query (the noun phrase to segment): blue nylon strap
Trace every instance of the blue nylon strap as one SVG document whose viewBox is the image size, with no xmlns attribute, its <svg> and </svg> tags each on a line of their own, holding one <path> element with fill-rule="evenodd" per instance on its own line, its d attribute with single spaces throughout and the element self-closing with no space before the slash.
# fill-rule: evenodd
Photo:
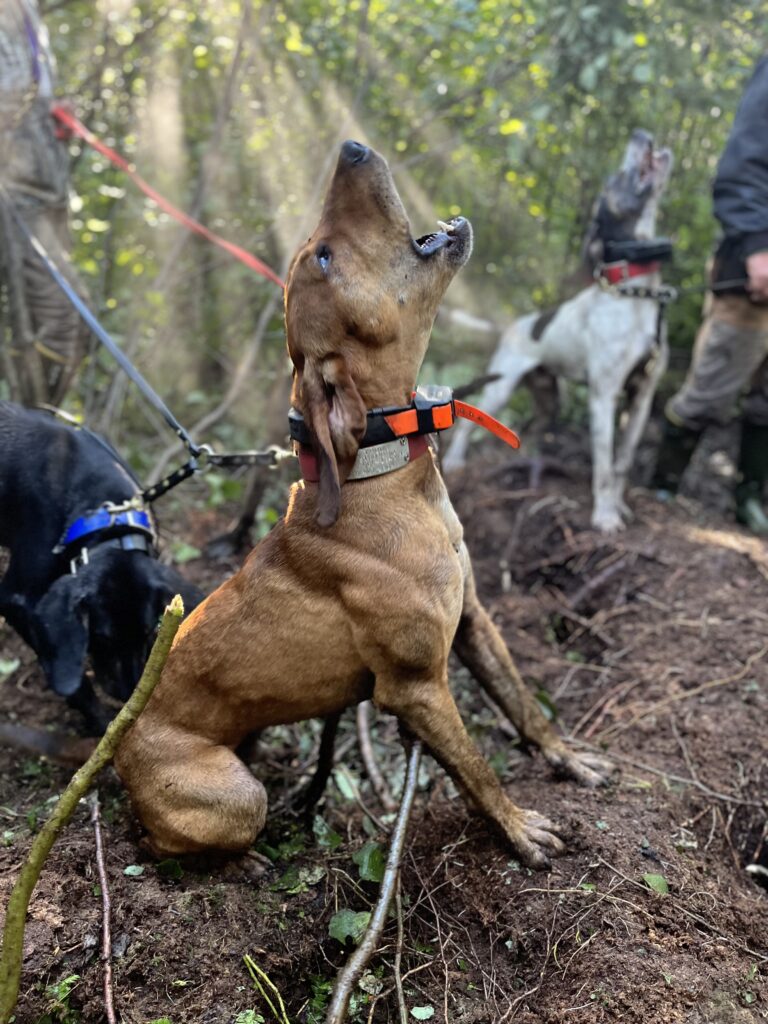
<svg viewBox="0 0 768 1024">
<path fill-rule="evenodd" d="M 56 547 L 61 550 L 78 541 L 93 534 L 117 527 L 127 527 L 129 530 L 147 534 L 154 539 L 154 533 L 149 515 L 146 511 L 131 509 L 123 512 L 113 513 L 106 508 L 102 508 L 93 513 L 82 516 L 75 520 L 67 529 Z"/>
</svg>

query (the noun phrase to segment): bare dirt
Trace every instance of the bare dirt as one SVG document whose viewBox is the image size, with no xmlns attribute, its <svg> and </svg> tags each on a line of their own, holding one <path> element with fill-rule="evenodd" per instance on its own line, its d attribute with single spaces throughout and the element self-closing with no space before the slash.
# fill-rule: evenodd
<svg viewBox="0 0 768 1024">
<path fill-rule="evenodd" d="M 453 677 L 464 720 L 518 803 L 541 810 L 565 826 L 569 850 L 548 873 L 525 871 L 461 800 L 431 760 L 423 772 L 402 879 L 402 977 L 409 1020 L 537 1024 L 670 1024 L 746 1024 L 768 1018 L 766 894 L 744 866 L 768 863 L 764 837 L 767 784 L 765 740 L 768 698 L 768 551 L 729 520 L 726 482 L 706 465 L 690 497 L 666 506 L 639 489 L 629 496 L 637 518 L 626 532 L 608 539 L 589 530 L 588 462 L 578 445 L 532 490 L 520 461 L 479 461 L 453 485 L 484 599 L 529 682 L 555 712 L 562 731 L 615 757 L 619 772 L 610 788 L 594 793 L 553 777 L 540 758 L 522 753 L 512 732 L 458 666 Z M 362 769 L 352 714 L 343 723 L 338 747 L 345 753 L 319 811 L 328 830 L 307 831 L 289 806 L 298 784 L 311 773 L 319 732 L 317 722 L 262 735 L 253 759 L 274 804 L 257 860 L 213 867 L 153 863 L 140 846 L 141 834 L 114 774 L 106 772 L 99 785 L 112 905 L 116 1005 L 123 1024 L 282 1021 L 274 991 L 262 980 L 278 1014 L 254 986 L 242 958 L 248 953 L 282 996 L 289 1022 L 323 1021 L 332 980 L 349 953 L 328 931 L 339 911 L 366 912 L 378 891 L 352 856 L 369 842 L 364 863 L 375 877 L 387 820 Z M 82 805 L 56 845 L 33 897 L 27 931 L 18 1023 L 104 1021 L 100 935 L 101 903 L 88 807 Z M 0 766 L 0 891 L 8 893 L 33 831 L 69 772 L 29 755 L 2 749 Z M 6 627 L 0 640 L 2 711 L 24 722 L 76 729 L 78 722 L 44 686 L 30 654 Z M 349 1014 L 351 1022 L 399 1021 L 393 976 L 398 924 L 394 915 Z M 393 721 L 381 716 L 374 727 L 375 753 L 394 791 L 402 784 L 403 759 Z M 223 527 L 222 517 L 191 512 L 178 531 L 198 545 Z M 186 568 L 203 585 L 212 586 L 234 567 L 198 559 Z"/>
</svg>

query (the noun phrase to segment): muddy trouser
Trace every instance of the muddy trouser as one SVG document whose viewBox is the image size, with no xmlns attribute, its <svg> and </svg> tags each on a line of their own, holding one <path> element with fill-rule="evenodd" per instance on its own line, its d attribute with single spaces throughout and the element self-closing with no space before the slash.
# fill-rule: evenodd
<svg viewBox="0 0 768 1024">
<path fill-rule="evenodd" d="M 6 209 L 0 221 L 0 271 L 9 301 L 14 337 L 3 353 L 2 370 L 8 381 L 12 395 L 27 404 L 60 401 L 85 354 L 89 333 L 78 314 L 32 248 L 13 216 Z M 55 138 L 47 102 L 35 102 L 17 125 L 0 132 L 0 142 L 10 157 L 0 171 L 1 180 L 9 191 L 14 208 L 82 298 L 87 301 L 87 294 L 71 266 L 68 255 L 70 244 L 67 213 L 67 148 Z M 3 111 L 0 106 L 0 128 Z"/>
<path fill-rule="evenodd" d="M 696 339 L 691 365 L 683 387 L 668 401 L 665 414 L 674 425 L 700 431 L 712 423 L 726 424 L 737 415 L 740 397 L 744 396 L 740 407 L 743 420 L 768 428 L 768 306 L 754 304 L 743 294 L 714 295 Z"/>
</svg>

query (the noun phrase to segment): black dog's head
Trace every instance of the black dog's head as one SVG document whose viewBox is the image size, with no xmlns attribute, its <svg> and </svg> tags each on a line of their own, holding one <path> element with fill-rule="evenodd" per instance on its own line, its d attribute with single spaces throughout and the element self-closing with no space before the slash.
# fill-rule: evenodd
<svg viewBox="0 0 768 1024">
<path fill-rule="evenodd" d="M 606 243 L 647 240 L 654 237 L 656 217 L 659 200 L 667 184 L 673 163 L 672 152 L 668 149 L 655 150 L 653 135 L 642 129 L 636 129 L 627 144 L 620 170 L 609 178 L 594 205 L 590 224 L 584 244 L 584 257 L 591 270 L 598 263 L 603 261 Z"/>
<path fill-rule="evenodd" d="M 28 613 L 30 639 L 49 683 L 57 693 L 71 698 L 81 688 L 86 660 L 89 654 L 96 682 L 110 696 L 120 701 L 127 699 L 139 678 L 154 638 L 156 627 L 165 607 L 176 593 L 181 594 L 187 613 L 202 600 L 202 593 L 186 581 L 173 569 L 142 553 L 98 546 L 92 550 L 90 561 L 76 573 L 59 577 L 46 593 Z"/>
</svg>

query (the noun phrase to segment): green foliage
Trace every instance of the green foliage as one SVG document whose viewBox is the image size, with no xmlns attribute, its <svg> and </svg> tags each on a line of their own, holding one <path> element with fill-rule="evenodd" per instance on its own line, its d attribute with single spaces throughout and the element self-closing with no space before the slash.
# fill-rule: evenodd
<svg viewBox="0 0 768 1024">
<path fill-rule="evenodd" d="M 364 846 L 353 854 L 353 860 L 358 866 L 360 878 L 364 880 L 380 883 L 384 877 L 385 865 L 385 855 L 381 844 L 374 841 L 368 841 Z"/>
<path fill-rule="evenodd" d="M 77 1024 L 80 1020 L 80 1014 L 69 1006 L 70 996 L 80 980 L 80 975 L 72 974 L 55 983 L 46 986 L 45 993 L 48 1000 L 47 1010 L 45 1014 L 37 1020 L 36 1024 Z"/>
<path fill-rule="evenodd" d="M 677 242 L 669 282 L 688 287 L 703 283 L 703 266 L 716 232 L 708 189 L 750 66 L 765 48 L 766 6 L 757 0 L 720 4 L 712 0 L 601 0 L 577 4 L 540 0 L 372 1 L 363 5 L 334 0 L 280 0 L 268 18 L 241 0 L 220 4 L 139 0 L 111 18 L 109 6 L 74 0 L 52 6 L 47 20 L 59 62 L 61 93 L 72 98 L 86 123 L 125 154 L 167 197 L 280 270 L 312 226 L 337 144 L 346 136 L 363 137 L 390 157 L 417 234 L 430 229 L 436 216 L 469 215 L 476 232 L 475 256 L 450 291 L 448 301 L 501 321 L 558 297 L 575 265 L 592 201 L 635 126 L 650 128 L 678 159 L 658 227 Z M 94 306 L 149 379 L 185 421 L 211 410 L 226 391 L 273 286 L 198 238 L 189 238 L 101 156 L 86 148 L 73 171 L 74 260 L 87 280 Z M 278 303 L 241 400 L 204 440 L 253 448 L 279 431 L 287 402 L 286 363 Z M 88 361 L 71 404 L 97 419 L 108 406 L 131 424 L 129 436 L 144 435 L 130 456 L 144 470 L 167 437 L 154 431 L 130 385 L 123 391 L 110 358 L 100 353 Z M 459 383 L 483 368 L 494 339 L 438 335 L 430 354 L 429 375 Z M 698 319 L 701 297 L 691 293 L 670 309 L 671 343 L 689 347 Z M 202 485 L 212 506 L 235 497 L 241 481 L 217 472 Z"/>
<path fill-rule="evenodd" d="M 334 938 L 342 944 L 346 944 L 347 939 L 351 939 L 355 945 L 359 942 L 367 929 L 370 919 L 370 912 L 356 912 L 348 908 L 343 908 L 333 915 L 329 924 L 329 936 Z"/>
<path fill-rule="evenodd" d="M 666 895 L 669 891 L 669 886 L 665 877 L 659 874 L 649 873 L 645 873 L 642 878 L 650 888 L 661 895 Z"/>
</svg>

